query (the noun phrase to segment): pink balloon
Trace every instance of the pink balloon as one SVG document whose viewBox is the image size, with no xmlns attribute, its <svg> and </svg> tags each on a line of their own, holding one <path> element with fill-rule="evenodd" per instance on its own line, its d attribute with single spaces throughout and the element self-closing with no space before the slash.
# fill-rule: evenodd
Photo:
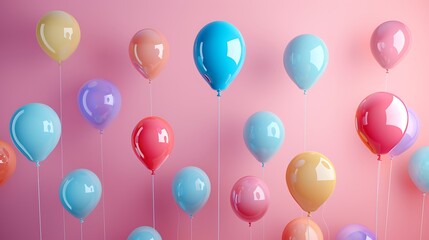
<svg viewBox="0 0 429 240">
<path fill-rule="evenodd" d="M 393 157 L 397 156 L 401 154 L 411 147 L 415 142 L 416 141 L 419 134 L 420 129 L 420 125 L 419 120 L 415 112 L 412 110 L 408 108 L 408 125 L 405 133 L 401 140 L 390 152 L 391 157 Z"/>
<path fill-rule="evenodd" d="M 243 220 L 249 223 L 249 225 L 263 217 L 268 209 L 270 200 L 270 194 L 269 190 L 267 186 L 263 181 L 256 177 L 252 176 L 245 176 L 237 181 L 232 188 L 231 193 L 230 202 L 233 210 L 238 217 Z"/>
<path fill-rule="evenodd" d="M 407 52 L 411 41 L 411 38 L 409 30 L 407 26 L 401 22 L 397 21 L 387 21 L 378 26 L 374 31 L 371 37 L 370 45 L 372 53 L 377 62 L 387 71 L 395 66 L 402 58 Z"/>
<path fill-rule="evenodd" d="M 323 234 L 319 226 L 313 221 L 308 217 L 298 217 L 290 222 L 286 225 L 283 231 L 282 238 L 282 240 L 308 240 L 306 239 L 315 240 L 323 240 Z"/>
</svg>

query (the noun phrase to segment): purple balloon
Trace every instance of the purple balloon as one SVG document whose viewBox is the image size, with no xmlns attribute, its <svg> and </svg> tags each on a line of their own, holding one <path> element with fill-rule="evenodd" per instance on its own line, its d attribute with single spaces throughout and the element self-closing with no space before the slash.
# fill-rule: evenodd
<svg viewBox="0 0 429 240">
<path fill-rule="evenodd" d="M 84 84 L 81 88 L 78 95 L 78 99 L 79 109 L 82 114 L 88 122 L 101 132 L 106 128 L 109 123 L 113 120 L 118 113 L 121 107 L 121 96 L 119 91 L 115 85 L 108 81 L 100 79 L 91 80 Z"/>
<path fill-rule="evenodd" d="M 401 154 L 411 147 L 415 142 L 418 136 L 420 129 L 420 125 L 419 120 L 416 114 L 412 109 L 408 108 L 408 125 L 405 133 L 401 140 L 390 152 L 390 154 L 392 158 Z"/>
<path fill-rule="evenodd" d="M 336 240 L 376 240 L 375 235 L 366 227 L 362 225 L 356 224 L 351 224 L 342 228 L 338 234 Z"/>
</svg>

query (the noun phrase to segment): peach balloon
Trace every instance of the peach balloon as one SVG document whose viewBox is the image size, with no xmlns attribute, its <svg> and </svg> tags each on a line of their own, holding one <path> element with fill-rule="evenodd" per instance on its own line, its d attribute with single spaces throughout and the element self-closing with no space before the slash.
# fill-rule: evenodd
<svg viewBox="0 0 429 240">
<path fill-rule="evenodd" d="M 11 177 L 15 170 L 16 166 L 16 156 L 14 151 L 12 147 L 7 143 L 3 141 L 0 141 L 0 185 L 2 185 Z"/>
<path fill-rule="evenodd" d="M 38 42 L 40 46 L 49 57 L 60 63 L 68 58 L 77 48 L 79 44 L 81 35 L 80 34 L 80 28 L 78 23 L 74 17 L 67 13 L 63 11 L 50 11 L 44 16 L 40 19 L 37 25 L 36 34 Z"/>
<path fill-rule="evenodd" d="M 132 63 L 139 73 L 143 75 L 146 79 L 151 80 L 157 76 L 161 72 L 169 58 L 169 46 L 167 41 L 162 34 L 153 29 L 143 29 L 136 33 L 131 40 L 129 46 L 129 53 L 130 59 Z"/>
<path fill-rule="evenodd" d="M 282 236 L 282 240 L 323 240 L 323 234 L 319 226 L 313 221 L 310 218 L 306 217 L 300 217 L 293 220 L 286 225 L 283 232 Z"/>
<path fill-rule="evenodd" d="M 336 184 L 336 173 L 333 165 L 327 157 L 317 152 L 303 152 L 292 159 L 288 166 L 286 173 L 286 180 L 289 191 L 300 207 L 310 215 L 310 213 L 316 211 L 330 196 L 333 192 Z"/>
</svg>

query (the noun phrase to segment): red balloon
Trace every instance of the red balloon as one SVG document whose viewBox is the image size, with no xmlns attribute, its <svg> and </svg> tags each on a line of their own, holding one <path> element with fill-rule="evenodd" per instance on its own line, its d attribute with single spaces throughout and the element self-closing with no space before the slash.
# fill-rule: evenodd
<svg viewBox="0 0 429 240">
<path fill-rule="evenodd" d="M 168 122 L 161 118 L 154 116 L 144 118 L 137 124 L 132 133 L 131 142 L 134 152 L 142 163 L 154 174 L 155 170 L 157 170 L 169 156 L 172 150 L 174 143 L 174 138 L 173 131 L 171 127 Z"/>
<path fill-rule="evenodd" d="M 0 185 L 2 185 L 10 179 L 10 178 L 15 171 L 16 165 L 16 156 L 12 146 L 7 143 L 3 141 L 0 141 Z"/>
<path fill-rule="evenodd" d="M 361 140 L 369 149 L 373 153 L 379 155 L 388 153 L 400 142 L 406 131 L 408 123 L 408 112 L 404 102 L 396 96 L 390 93 L 384 92 L 378 92 L 370 95 L 361 102 L 356 112 L 356 126 L 357 132 Z"/>
<path fill-rule="evenodd" d="M 267 186 L 263 181 L 256 177 L 252 176 L 247 176 L 238 180 L 234 185 L 231 191 L 230 202 L 233 210 L 238 217 L 250 224 L 258 220 L 263 217 L 268 209 L 269 204 L 270 200 L 270 194 L 269 190 Z"/>
</svg>

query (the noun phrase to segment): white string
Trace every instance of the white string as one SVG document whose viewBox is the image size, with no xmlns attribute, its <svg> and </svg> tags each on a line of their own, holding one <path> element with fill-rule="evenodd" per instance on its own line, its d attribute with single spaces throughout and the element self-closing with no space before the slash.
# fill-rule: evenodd
<svg viewBox="0 0 429 240">
<path fill-rule="evenodd" d="M 193 240 L 193 218 L 191 215 L 190 220 L 190 239 Z"/>
<path fill-rule="evenodd" d="M 155 176 L 156 175 L 152 174 L 152 207 L 153 217 L 152 215 L 153 219 L 152 219 L 153 221 L 153 228 L 156 229 L 155 214 Z"/>
<path fill-rule="evenodd" d="M 81 238 L 79 239 L 83 240 L 83 222 L 81 219 L 80 224 L 80 228 Z"/>
<path fill-rule="evenodd" d="M 307 134 L 307 116 L 308 100 L 308 96 L 306 91 L 304 91 L 304 151 L 307 151 Z"/>
<path fill-rule="evenodd" d="M 38 201 L 38 205 L 39 229 L 39 239 L 42 240 L 42 226 L 41 209 L 40 191 L 40 171 L 38 163 L 37 161 L 37 167 L 36 165 L 37 173 L 37 185 Z"/>
<path fill-rule="evenodd" d="M 220 92 L 218 94 L 218 160 L 217 158 L 218 164 L 218 174 L 217 178 L 218 184 L 217 203 L 218 213 L 218 220 L 217 218 L 218 224 L 218 240 L 220 239 L 220 186 L 221 182 L 220 179 L 221 175 L 220 173 L 221 165 L 220 161 L 221 159 L 220 155 L 221 151 L 221 141 L 220 139 L 221 135 L 220 115 L 221 107 L 220 103 L 221 99 Z"/>
<path fill-rule="evenodd" d="M 152 99 L 152 87 L 151 80 L 149 80 L 149 89 L 150 105 L 150 116 L 153 116 L 153 112 Z"/>
<path fill-rule="evenodd" d="M 311 239 L 310 234 L 310 216 L 308 216 L 307 219 L 307 233 L 306 240 L 310 240 Z"/>
<path fill-rule="evenodd" d="M 177 227 L 176 231 L 177 229 L 176 238 L 178 240 L 179 238 L 179 231 L 180 227 L 179 229 L 180 223 L 180 213 L 178 205 L 177 207 L 177 217 L 178 215 L 177 220 Z"/>
<path fill-rule="evenodd" d="M 385 92 L 387 92 L 388 88 L 388 78 L 389 72 L 390 71 L 386 70 L 385 79 Z"/>
<path fill-rule="evenodd" d="M 375 217 L 376 215 L 375 222 L 375 227 L 376 231 L 375 234 L 376 239 L 378 239 L 378 214 L 379 200 L 379 196 L 380 180 L 381 162 L 381 160 L 378 160 L 378 168 L 377 179 L 376 196 L 376 212 Z"/>
<path fill-rule="evenodd" d="M 387 239 L 387 232 L 388 226 L 389 214 L 390 202 L 391 184 L 391 180 L 393 164 L 393 157 L 391 157 L 390 160 L 389 181 L 388 179 L 388 191 L 386 207 L 387 208 L 386 213 L 385 227 L 384 234 L 384 239 Z"/>
<path fill-rule="evenodd" d="M 424 192 L 422 195 L 422 207 L 421 216 L 420 231 L 420 238 L 418 239 L 422 240 L 423 230 L 423 223 L 424 217 L 425 201 L 426 195 Z"/>
<path fill-rule="evenodd" d="M 102 199 L 102 204 L 103 222 L 103 235 L 105 240 L 106 238 L 106 224 L 105 205 L 105 190 L 106 188 L 104 184 L 104 165 L 103 146 L 103 130 L 100 130 L 100 150 L 101 168 L 101 184 L 103 188 Z"/>
<path fill-rule="evenodd" d="M 262 218 L 262 239 L 264 240 L 265 238 L 265 218 Z M 262 169 L 262 179 L 265 183 L 265 167 L 263 164 Z"/>
<path fill-rule="evenodd" d="M 62 92 L 62 66 L 60 62 L 59 67 L 59 87 L 60 115 L 60 121 L 62 125 L 63 123 L 63 104 L 62 97 L 63 99 Z M 61 134 L 60 139 L 60 148 L 61 168 L 61 179 L 65 178 L 64 177 L 64 161 L 63 142 L 63 134 Z M 63 232 L 63 239 L 65 240 L 66 238 L 66 234 L 65 215 L 65 210 L 66 209 L 62 208 Z"/>
<path fill-rule="evenodd" d="M 323 204 L 322 207 L 322 219 L 325 227 L 327 231 L 328 240 L 330 239 L 330 231 L 329 227 L 325 218 L 325 204 Z"/>
<path fill-rule="evenodd" d="M 249 222 L 249 240 L 252 240 L 252 226 Z"/>
</svg>

